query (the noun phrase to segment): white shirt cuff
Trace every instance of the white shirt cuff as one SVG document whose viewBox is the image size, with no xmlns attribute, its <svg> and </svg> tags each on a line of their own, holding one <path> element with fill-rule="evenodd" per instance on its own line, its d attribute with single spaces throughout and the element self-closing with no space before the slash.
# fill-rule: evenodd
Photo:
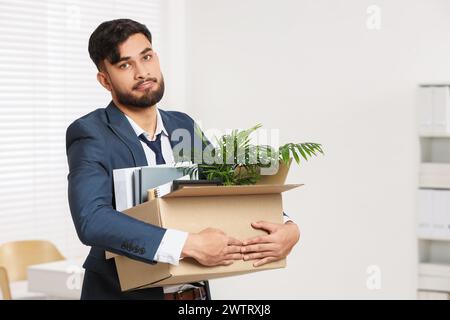
<svg viewBox="0 0 450 320">
<path fill-rule="evenodd" d="M 284 223 L 289 222 L 289 221 L 295 223 L 289 216 L 283 214 L 283 219 Z"/>
<path fill-rule="evenodd" d="M 179 263 L 182 249 L 188 236 L 187 232 L 171 229 L 167 229 L 157 250 L 154 257 L 154 260 L 165 263 L 169 263 L 173 265 L 178 265 Z"/>
</svg>

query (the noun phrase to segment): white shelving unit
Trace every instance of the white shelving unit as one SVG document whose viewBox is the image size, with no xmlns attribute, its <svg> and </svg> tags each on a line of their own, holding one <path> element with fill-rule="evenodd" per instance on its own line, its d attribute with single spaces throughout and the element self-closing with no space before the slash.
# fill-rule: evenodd
<svg viewBox="0 0 450 320">
<path fill-rule="evenodd" d="M 421 84 L 418 89 L 418 123 L 420 143 L 421 159 L 419 169 L 417 233 L 419 254 L 418 279 L 418 299 L 450 299 L 450 82 L 440 84 Z"/>
</svg>

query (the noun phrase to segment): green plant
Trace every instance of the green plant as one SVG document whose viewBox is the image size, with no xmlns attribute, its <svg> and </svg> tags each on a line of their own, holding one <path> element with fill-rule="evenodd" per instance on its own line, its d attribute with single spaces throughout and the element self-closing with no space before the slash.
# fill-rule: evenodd
<svg viewBox="0 0 450 320">
<path fill-rule="evenodd" d="M 297 164 L 300 164 L 301 157 L 307 161 L 309 156 L 310 157 L 313 155 L 317 157 L 318 153 L 324 154 L 324 151 L 322 149 L 321 144 L 308 142 L 306 143 L 298 143 L 296 144 L 292 143 L 288 143 L 280 147 L 278 151 L 279 155 L 279 160 L 284 162 L 286 164 L 290 163 L 291 156 L 294 158 Z"/>
<path fill-rule="evenodd" d="M 276 150 L 272 147 L 268 145 L 253 145 L 251 142 L 251 135 L 263 125 L 258 124 L 248 129 L 242 130 L 234 130 L 229 134 L 224 135 L 219 138 L 215 137 L 216 142 L 215 146 L 210 145 L 208 154 L 211 155 L 206 160 L 199 163 L 197 167 L 188 168 L 187 173 L 192 175 L 197 170 L 200 178 L 211 180 L 220 180 L 225 185 L 234 185 L 255 184 L 261 178 L 260 169 L 264 167 L 268 167 L 272 164 L 279 161 L 288 164 L 293 157 L 298 165 L 302 158 L 307 161 L 310 157 L 319 155 L 319 153 L 324 154 L 321 144 L 308 142 L 306 143 L 288 143 L 283 145 Z M 201 137 L 203 147 L 207 147 L 209 143 L 204 137 L 200 129 L 195 132 Z M 205 159 L 204 154 L 202 155 L 196 159 Z M 203 152 L 203 150 L 195 150 L 195 152 Z"/>
</svg>

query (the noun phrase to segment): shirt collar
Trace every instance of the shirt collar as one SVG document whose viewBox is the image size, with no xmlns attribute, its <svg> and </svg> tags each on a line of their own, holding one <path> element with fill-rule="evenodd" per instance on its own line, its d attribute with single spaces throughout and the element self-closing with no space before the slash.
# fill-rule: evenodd
<svg viewBox="0 0 450 320">
<path fill-rule="evenodd" d="M 155 136 L 161 133 L 164 133 L 164 135 L 168 136 L 167 130 L 165 128 L 158 108 L 154 107 L 156 108 L 156 127 L 154 135 Z M 148 133 L 144 130 L 133 120 L 129 117 L 130 116 L 125 115 L 133 129 L 138 137 L 142 134 L 148 139 L 151 140 Z"/>
</svg>

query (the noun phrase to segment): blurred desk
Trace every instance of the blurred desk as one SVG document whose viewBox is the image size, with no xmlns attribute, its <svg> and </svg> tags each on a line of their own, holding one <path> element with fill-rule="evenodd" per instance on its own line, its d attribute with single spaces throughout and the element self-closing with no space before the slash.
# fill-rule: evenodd
<svg viewBox="0 0 450 320">
<path fill-rule="evenodd" d="M 28 292 L 42 293 L 50 299 L 80 299 L 82 283 L 83 283 L 84 271 L 82 267 L 84 259 L 77 259 L 73 260 L 66 260 L 48 263 L 29 266 L 27 270 L 28 272 Z"/>
</svg>

